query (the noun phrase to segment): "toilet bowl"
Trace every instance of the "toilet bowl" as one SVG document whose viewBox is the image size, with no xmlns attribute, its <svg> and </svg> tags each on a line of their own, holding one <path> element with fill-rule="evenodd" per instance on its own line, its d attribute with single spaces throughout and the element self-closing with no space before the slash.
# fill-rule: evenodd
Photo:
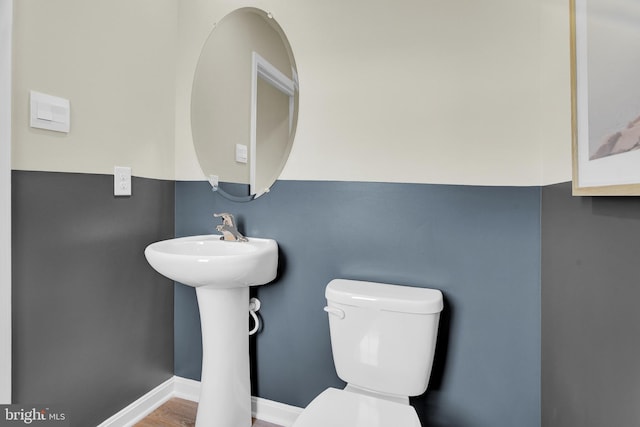
<svg viewBox="0 0 640 427">
<path fill-rule="evenodd" d="M 315 398 L 300 415 L 292 427 L 421 427 L 417 414 L 413 407 L 409 405 L 390 401 L 349 391 L 332 388 L 328 388 Z"/>
<path fill-rule="evenodd" d="M 425 393 L 430 375 L 434 355 L 439 316 L 443 306 L 442 294 L 438 290 L 350 280 L 337 279 L 328 283 L 325 294 L 328 303 L 325 309 L 329 316 L 330 333 L 334 362 L 338 376 L 348 384 L 345 389 L 328 388 L 315 398 L 300 415 L 292 427 L 421 427 L 415 408 L 409 405 L 409 397 Z"/>
</svg>

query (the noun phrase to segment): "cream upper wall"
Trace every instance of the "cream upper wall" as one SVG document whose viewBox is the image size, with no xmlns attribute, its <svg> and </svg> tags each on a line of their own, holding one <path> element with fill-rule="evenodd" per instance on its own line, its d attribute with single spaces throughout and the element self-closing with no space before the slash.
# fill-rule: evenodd
<svg viewBox="0 0 640 427">
<path fill-rule="evenodd" d="M 281 179 L 378 181 L 486 185 L 540 185 L 571 179 L 568 1 L 564 0 L 403 0 L 297 1 L 275 0 L 113 0 L 105 3 L 82 0 L 19 0 L 14 8 L 13 146 L 12 161 L 13 169 L 101 173 L 112 173 L 114 165 L 132 166 L 134 175 L 165 179 L 204 180 L 192 146 L 189 113 L 191 85 L 199 53 L 214 23 L 235 8 L 252 6 L 271 11 L 287 34 L 295 55 L 300 79 L 300 111 L 296 141 Z M 72 126 L 68 135 L 28 128 L 28 93 L 29 89 L 64 97 L 71 100 Z"/>
<path fill-rule="evenodd" d="M 12 164 L 14 169 L 113 174 L 113 165 L 130 166 L 134 175 L 155 178 L 174 178 L 174 126 L 175 58 L 178 5 L 177 0 L 117 0 L 103 1 L 71 0 L 20 0 L 15 2 L 14 19 L 13 127 Z M 29 89 L 69 99 L 71 104 L 71 132 L 65 134 L 29 128 L 28 109 Z"/>
<path fill-rule="evenodd" d="M 237 7 L 252 6 L 271 11 L 286 33 L 294 51 L 300 79 L 300 112 L 295 144 L 281 178 L 307 180 L 346 180 L 488 185 L 537 185 L 570 180 L 569 2 L 552 0 L 364 1 L 258 0 L 241 2 L 229 0 L 180 2 L 176 94 L 176 178 L 186 180 L 204 179 L 192 149 L 189 125 L 189 103 L 191 84 L 200 49 L 215 22 Z"/>
<path fill-rule="evenodd" d="M 571 138 L 572 133 L 571 126 L 570 46 L 569 9 L 569 1 L 561 0 L 540 0 L 540 62 L 539 73 L 540 101 L 540 131 L 539 138 L 541 150 L 541 167 L 542 171 L 540 185 L 546 185 L 570 181 L 572 177 Z"/>
</svg>

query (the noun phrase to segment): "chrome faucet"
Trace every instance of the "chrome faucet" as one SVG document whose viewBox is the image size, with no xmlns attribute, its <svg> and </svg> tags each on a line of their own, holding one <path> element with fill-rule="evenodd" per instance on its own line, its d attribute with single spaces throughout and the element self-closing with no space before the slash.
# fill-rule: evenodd
<svg viewBox="0 0 640 427">
<path fill-rule="evenodd" d="M 224 223 L 216 226 L 216 230 L 222 233 L 224 235 L 219 239 L 222 240 L 229 241 L 246 242 L 249 240 L 239 232 L 236 227 L 234 222 L 234 218 L 232 214 L 228 213 L 214 213 L 214 217 L 221 217 Z"/>
</svg>

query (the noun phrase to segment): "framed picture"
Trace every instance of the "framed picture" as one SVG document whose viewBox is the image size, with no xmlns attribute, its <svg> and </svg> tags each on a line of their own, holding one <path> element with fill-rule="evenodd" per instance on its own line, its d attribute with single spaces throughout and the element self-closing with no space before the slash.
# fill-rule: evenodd
<svg viewBox="0 0 640 427">
<path fill-rule="evenodd" d="M 640 0 L 571 0 L 572 134 L 573 176 L 573 195 L 640 195 Z"/>
</svg>

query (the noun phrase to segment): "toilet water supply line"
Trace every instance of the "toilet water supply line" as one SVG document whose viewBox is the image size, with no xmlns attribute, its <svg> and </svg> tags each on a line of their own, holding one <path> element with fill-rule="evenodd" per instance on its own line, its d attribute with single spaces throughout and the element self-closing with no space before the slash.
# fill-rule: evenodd
<svg viewBox="0 0 640 427">
<path fill-rule="evenodd" d="M 255 334 L 258 330 L 260 326 L 259 318 L 258 317 L 256 313 L 260 308 L 261 304 L 259 300 L 256 298 L 251 298 L 249 302 L 249 313 L 252 318 L 253 318 L 254 322 L 254 328 L 249 331 L 249 335 L 251 335 Z"/>
</svg>

